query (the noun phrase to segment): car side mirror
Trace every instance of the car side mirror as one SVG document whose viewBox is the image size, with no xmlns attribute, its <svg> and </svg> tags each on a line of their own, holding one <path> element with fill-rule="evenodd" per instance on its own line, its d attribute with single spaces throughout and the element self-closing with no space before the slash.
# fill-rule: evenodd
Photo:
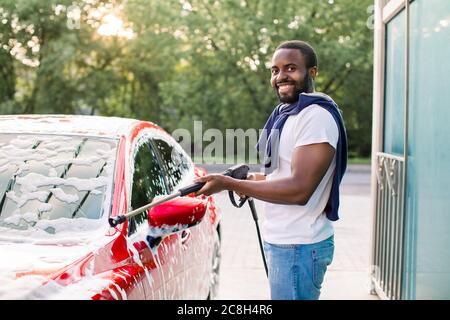
<svg viewBox="0 0 450 320">
<path fill-rule="evenodd" d="M 178 197 L 151 208 L 148 212 L 149 236 L 156 238 L 180 231 L 196 225 L 201 222 L 206 212 L 207 206 L 206 201 L 193 197 Z M 156 197 L 153 201 L 157 200 L 162 197 Z"/>
</svg>

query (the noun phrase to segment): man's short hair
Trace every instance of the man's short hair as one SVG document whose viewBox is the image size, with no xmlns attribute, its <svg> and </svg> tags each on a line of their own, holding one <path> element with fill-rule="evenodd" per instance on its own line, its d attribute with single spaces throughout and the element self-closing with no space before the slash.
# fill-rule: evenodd
<svg viewBox="0 0 450 320">
<path fill-rule="evenodd" d="M 276 50 L 283 49 L 298 49 L 305 57 L 306 62 L 306 66 L 308 69 L 313 67 L 317 67 L 318 65 L 317 56 L 313 47 L 306 42 L 298 40 L 290 40 L 292 41 L 287 41 L 280 44 L 276 49 Z"/>
</svg>

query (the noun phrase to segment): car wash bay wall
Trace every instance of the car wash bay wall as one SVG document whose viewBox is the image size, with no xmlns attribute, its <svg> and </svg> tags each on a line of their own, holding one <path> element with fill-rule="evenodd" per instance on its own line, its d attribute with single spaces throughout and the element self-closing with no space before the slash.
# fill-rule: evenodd
<svg viewBox="0 0 450 320">
<path fill-rule="evenodd" d="M 375 1 L 374 94 L 372 192 L 374 218 L 372 264 L 372 288 L 380 297 L 390 299 L 450 299 L 450 206 L 450 8 L 449 0 L 412 0 Z"/>
</svg>

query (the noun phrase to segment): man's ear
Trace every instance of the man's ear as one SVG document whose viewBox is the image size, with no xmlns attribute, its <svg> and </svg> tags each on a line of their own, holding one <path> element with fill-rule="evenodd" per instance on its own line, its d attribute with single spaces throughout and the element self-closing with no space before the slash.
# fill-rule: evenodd
<svg viewBox="0 0 450 320">
<path fill-rule="evenodd" d="M 313 67 L 308 70 L 308 78 L 307 91 L 308 93 L 312 93 L 315 92 L 315 79 L 317 75 L 318 72 L 317 67 Z"/>
<path fill-rule="evenodd" d="M 308 72 L 310 77 L 311 77 L 314 81 L 318 73 L 318 69 L 316 66 L 314 67 L 309 68 Z"/>
</svg>

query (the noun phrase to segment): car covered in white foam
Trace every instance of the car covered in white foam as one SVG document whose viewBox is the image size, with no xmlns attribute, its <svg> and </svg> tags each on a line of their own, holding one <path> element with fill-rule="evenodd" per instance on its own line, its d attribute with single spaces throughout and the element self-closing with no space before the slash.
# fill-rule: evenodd
<svg viewBox="0 0 450 320">
<path fill-rule="evenodd" d="M 53 115 L 13 115 L 0 117 L 0 299 L 196 299 L 215 298 L 218 288 L 220 253 L 220 214 L 213 197 L 195 196 L 179 197 L 159 206 L 153 212 L 145 211 L 114 227 L 109 224 L 108 220 L 150 203 L 154 198 L 169 194 L 191 183 L 194 178 L 206 174 L 205 170 L 195 166 L 190 158 L 175 140 L 160 127 L 150 122 L 110 117 Z M 179 221 L 185 221 L 189 216 L 193 223 L 170 228 Z M 159 222 L 161 227 L 157 230 L 149 224 L 150 220 Z"/>
</svg>

